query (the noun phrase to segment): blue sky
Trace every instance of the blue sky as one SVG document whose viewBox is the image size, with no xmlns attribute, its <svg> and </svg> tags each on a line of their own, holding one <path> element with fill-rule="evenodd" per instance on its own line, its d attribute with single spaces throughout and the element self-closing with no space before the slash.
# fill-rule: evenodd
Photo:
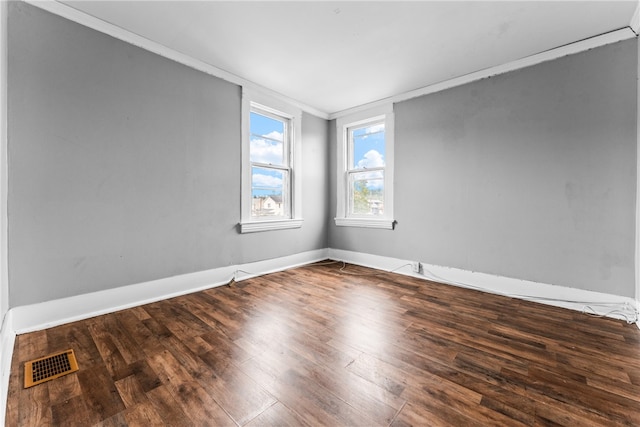
<svg viewBox="0 0 640 427">
<path fill-rule="evenodd" d="M 284 122 L 252 112 L 250 118 L 250 143 L 251 161 L 267 164 L 280 165 L 284 164 L 283 138 L 284 136 Z M 284 172 L 279 170 L 273 170 L 262 168 L 254 168 L 252 172 L 252 197 L 274 194 L 282 194 L 283 188 L 283 184 Z"/>
<path fill-rule="evenodd" d="M 353 162 L 352 167 L 359 168 L 368 168 L 384 166 L 385 142 L 384 125 L 375 125 L 367 127 L 353 130 Z"/>
<path fill-rule="evenodd" d="M 353 129 L 353 157 L 351 167 L 357 169 L 364 169 L 385 166 L 385 141 L 384 124 L 376 124 L 365 127 Z M 378 190 L 382 189 L 383 181 L 379 179 L 373 181 L 373 178 L 382 178 L 382 172 L 373 172 L 363 174 L 357 174 L 361 177 L 365 177 L 369 176 L 370 178 L 367 182 L 367 187 L 371 190 Z"/>
</svg>

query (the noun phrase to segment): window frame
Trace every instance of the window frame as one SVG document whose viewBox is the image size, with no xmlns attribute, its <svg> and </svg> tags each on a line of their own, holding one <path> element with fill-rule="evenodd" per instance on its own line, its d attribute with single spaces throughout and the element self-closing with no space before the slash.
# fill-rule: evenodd
<svg viewBox="0 0 640 427">
<path fill-rule="evenodd" d="M 299 170 L 301 165 L 301 110 L 282 101 L 257 92 L 243 88 L 242 107 L 242 147 L 241 154 L 242 158 L 241 207 L 241 219 L 239 225 L 239 233 L 247 233 L 281 229 L 300 228 L 302 224 L 302 196 L 301 182 Z M 285 217 L 260 217 L 252 215 L 252 167 L 257 167 L 287 171 L 288 187 L 283 197 Z M 285 137 L 283 143 L 284 165 L 269 165 L 251 161 L 250 152 L 251 129 L 250 120 L 252 112 L 280 120 L 285 121 Z"/>
<path fill-rule="evenodd" d="M 394 157 L 393 153 L 394 141 L 394 124 L 393 105 L 391 104 L 341 117 L 336 120 L 337 144 L 337 196 L 335 225 L 342 226 L 389 229 L 394 229 L 395 221 L 393 214 L 393 174 Z M 351 177 L 354 173 L 361 172 L 366 170 L 382 170 L 384 179 L 384 214 L 379 216 L 351 214 Z M 368 169 L 355 169 L 351 167 L 353 160 L 353 142 L 351 138 L 351 131 L 365 126 L 372 125 L 378 123 L 385 123 L 385 166 Z"/>
</svg>

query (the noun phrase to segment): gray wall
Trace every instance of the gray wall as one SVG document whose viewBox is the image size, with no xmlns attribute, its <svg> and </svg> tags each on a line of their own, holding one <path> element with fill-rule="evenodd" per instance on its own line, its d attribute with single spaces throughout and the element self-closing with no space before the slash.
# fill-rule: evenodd
<svg viewBox="0 0 640 427">
<path fill-rule="evenodd" d="M 9 16 L 9 198 L 9 245 L 10 307 L 18 306 L 229 265 L 278 257 L 327 247 L 326 213 L 327 197 L 327 121 L 303 114 L 303 213 L 305 221 L 301 229 L 239 235 L 236 226 L 240 217 L 240 144 L 241 89 L 237 86 L 189 68 L 21 2 L 11 2 Z"/>
<path fill-rule="evenodd" d="M 632 39 L 407 101 L 395 105 L 395 209 L 398 225 L 395 231 L 335 227 L 330 220 L 329 247 L 419 261 L 439 265 L 625 296 L 634 297 L 634 238 L 635 234 L 637 41 Z M 335 188 L 335 125 L 331 125 L 331 189 Z M 335 194 L 331 195 L 332 214 L 335 214 Z"/>
</svg>

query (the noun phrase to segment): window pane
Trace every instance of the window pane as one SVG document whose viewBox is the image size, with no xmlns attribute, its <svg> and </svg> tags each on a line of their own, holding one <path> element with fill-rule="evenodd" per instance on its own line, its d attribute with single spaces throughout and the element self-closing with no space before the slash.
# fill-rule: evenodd
<svg viewBox="0 0 640 427">
<path fill-rule="evenodd" d="M 350 190 L 350 213 L 354 215 L 384 215 L 384 172 L 381 170 L 366 172 L 354 172 L 349 174 Z"/>
<path fill-rule="evenodd" d="M 285 122 L 255 112 L 251 112 L 250 117 L 250 161 L 255 162 L 277 165 L 284 165 L 285 160 L 284 143 Z"/>
<path fill-rule="evenodd" d="M 352 151 L 352 158 L 351 169 L 361 169 L 379 167 L 385 167 L 385 162 L 384 158 L 385 152 L 385 127 L 384 123 L 378 123 L 363 127 L 351 129 Z"/>
<path fill-rule="evenodd" d="M 257 167 L 252 167 L 252 216 L 257 217 L 284 217 L 287 213 L 285 207 L 288 172 L 281 170 Z"/>
</svg>

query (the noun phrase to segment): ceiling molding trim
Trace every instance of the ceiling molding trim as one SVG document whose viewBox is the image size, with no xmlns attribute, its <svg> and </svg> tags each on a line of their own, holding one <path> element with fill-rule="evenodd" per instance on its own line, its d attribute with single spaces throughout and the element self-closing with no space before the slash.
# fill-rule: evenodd
<svg viewBox="0 0 640 427">
<path fill-rule="evenodd" d="M 328 113 L 293 99 L 219 68 L 139 35 L 80 11 L 72 7 L 54 0 L 22 0 L 24 2 L 49 12 L 110 36 L 184 65 L 234 84 L 258 91 L 297 107 L 306 112 L 324 119 L 330 118 Z"/>
<path fill-rule="evenodd" d="M 332 120 L 392 103 L 396 103 L 425 95 L 442 91 L 469 83 L 531 66 L 605 45 L 636 37 L 636 33 L 629 27 L 624 28 L 555 48 L 523 58 L 497 66 L 481 70 L 431 85 L 359 106 L 330 114 L 328 119 Z"/>
<path fill-rule="evenodd" d="M 237 85 L 258 91 L 297 107 L 306 112 L 321 118 L 330 120 L 373 108 L 403 101 L 462 85 L 475 81 L 527 67 L 583 51 L 635 37 L 640 30 L 640 1 L 631 21 L 630 26 L 552 49 L 507 63 L 481 70 L 397 95 L 337 112 L 328 113 L 252 82 L 234 74 L 153 41 L 54 0 L 21 0 L 27 3 L 49 12 L 146 50 L 189 67 Z"/>
<path fill-rule="evenodd" d="M 637 35 L 639 34 L 640 30 L 640 1 L 638 1 L 636 5 L 636 8 L 629 25 L 630 29 Z"/>
</svg>

